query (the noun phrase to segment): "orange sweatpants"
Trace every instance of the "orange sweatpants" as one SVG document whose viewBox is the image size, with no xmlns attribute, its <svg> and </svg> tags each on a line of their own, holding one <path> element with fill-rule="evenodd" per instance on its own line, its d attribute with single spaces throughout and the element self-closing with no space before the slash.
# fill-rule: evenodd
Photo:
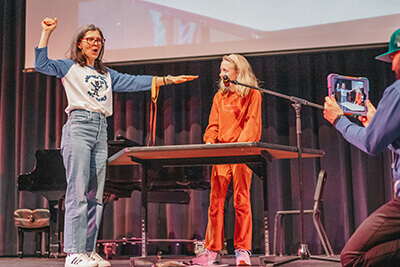
<svg viewBox="0 0 400 267">
<path fill-rule="evenodd" d="M 208 222 L 205 243 L 205 248 L 215 251 L 223 250 L 224 240 L 224 231 L 223 227 L 224 219 L 224 204 L 227 191 L 229 184 L 232 178 L 234 193 L 235 222 L 234 245 L 236 249 L 242 249 L 251 250 L 252 234 L 252 219 L 250 199 L 250 192 L 252 172 L 245 164 L 234 164 L 230 165 L 213 165 L 211 180 L 210 205 L 208 215 Z"/>
</svg>

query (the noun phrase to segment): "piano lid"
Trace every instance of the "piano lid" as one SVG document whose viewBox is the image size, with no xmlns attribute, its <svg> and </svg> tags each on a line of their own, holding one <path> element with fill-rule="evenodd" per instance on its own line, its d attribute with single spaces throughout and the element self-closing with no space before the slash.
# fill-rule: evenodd
<svg viewBox="0 0 400 267">
<path fill-rule="evenodd" d="M 36 150 L 35 155 L 36 161 L 36 165 L 33 171 L 29 173 L 23 174 L 18 175 L 17 181 L 18 185 L 18 190 L 39 191 L 44 191 L 65 190 L 66 186 L 65 169 L 63 163 L 63 159 L 59 149 L 47 149 L 43 150 Z"/>
</svg>

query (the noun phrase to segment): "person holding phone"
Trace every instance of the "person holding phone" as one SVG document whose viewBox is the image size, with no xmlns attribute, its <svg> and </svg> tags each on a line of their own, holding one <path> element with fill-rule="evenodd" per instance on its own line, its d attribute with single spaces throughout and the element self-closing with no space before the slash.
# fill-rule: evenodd
<svg viewBox="0 0 400 267">
<path fill-rule="evenodd" d="M 208 124 L 203 139 L 206 144 L 242 142 L 256 142 L 260 140 L 262 124 L 261 115 L 261 107 L 262 97 L 260 91 L 237 85 L 224 83 L 223 78 L 226 74 L 230 79 L 254 86 L 258 86 L 257 80 L 246 58 L 237 54 L 232 54 L 223 57 L 220 67 L 220 76 L 219 89 L 214 97 Z M 234 194 L 235 222 L 234 245 L 237 265 L 252 265 L 250 260 L 252 237 L 252 219 L 250 199 L 250 192 L 252 172 L 245 164 L 231 164 L 227 165 L 214 165 L 212 169 L 210 203 L 208 214 L 208 222 L 205 241 L 205 250 L 191 261 L 199 265 L 211 265 L 219 262 L 219 252 L 223 249 L 224 241 L 224 232 L 223 228 L 224 218 L 224 204 L 227 191 L 230 182 L 232 179 Z"/>
<path fill-rule="evenodd" d="M 394 186 L 394 198 L 371 214 L 358 228 L 348 241 L 341 253 L 341 262 L 343 266 L 400 266 L 400 162 L 399 158 L 400 154 L 400 28 L 392 34 L 389 44 L 389 51 L 386 53 L 377 57 L 376 59 L 391 63 L 396 76 L 396 81 L 386 89 L 377 109 L 373 106 L 369 100 L 366 101 L 367 115 L 359 118 L 362 122 L 364 127 L 357 125 L 346 118 L 336 101 L 334 97 L 326 97 L 324 107 L 324 116 L 328 121 L 334 125 L 347 141 L 365 152 L 369 154 L 376 154 L 388 147 L 396 156 L 393 170 Z"/>
<path fill-rule="evenodd" d="M 112 114 L 112 91 L 121 92 L 152 91 L 152 94 L 157 94 L 159 86 L 175 83 L 180 83 L 192 80 L 198 77 L 189 75 L 160 77 L 150 76 L 137 76 L 126 74 L 122 74 L 105 66 L 102 60 L 104 52 L 105 41 L 101 29 L 92 24 L 82 26 L 76 32 L 71 43 L 69 59 L 55 60 L 49 59 L 47 55 L 47 48 L 50 36 L 57 26 L 57 19 L 46 18 L 41 22 L 42 32 L 38 47 L 35 48 L 35 70 L 48 75 L 56 76 L 62 80 L 68 101 L 68 105 L 65 111 L 68 115 L 68 119 L 63 128 L 61 144 L 61 150 L 66 171 L 67 185 L 65 201 L 64 250 L 67 254 L 65 262 L 66 267 L 80 267 L 111 266 L 110 262 L 103 259 L 96 252 L 97 237 L 101 220 L 103 205 L 102 201 L 105 181 L 105 171 L 107 159 L 107 123 L 106 118 Z"/>
</svg>

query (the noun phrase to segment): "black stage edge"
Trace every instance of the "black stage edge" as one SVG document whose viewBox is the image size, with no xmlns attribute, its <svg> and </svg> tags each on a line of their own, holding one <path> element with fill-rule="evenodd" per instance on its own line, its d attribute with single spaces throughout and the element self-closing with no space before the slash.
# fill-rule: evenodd
<svg viewBox="0 0 400 267">
<path fill-rule="evenodd" d="M 275 257 L 273 265 L 266 263 L 262 265 L 260 261 L 261 255 L 252 255 L 251 260 L 252 262 L 252 266 L 277 266 L 278 262 L 286 261 L 287 262 L 278 266 L 289 267 L 341 267 L 340 262 L 327 261 L 325 256 L 315 256 L 315 259 L 288 262 L 287 260 L 297 257 L 291 256 L 277 256 Z M 64 267 L 65 258 L 49 258 L 25 257 L 21 259 L 14 257 L 0 257 L 0 267 L 41 267 L 45 266 L 58 267 Z M 159 259 L 155 256 L 150 256 L 151 259 L 156 262 L 161 263 L 169 261 L 188 262 L 190 261 L 191 257 L 175 255 L 164 256 Z M 124 257 L 115 257 L 110 261 L 113 267 L 131 267 L 132 259 L 134 258 Z M 235 266 L 235 259 L 234 255 L 222 256 L 222 262 L 223 266 Z M 144 265 L 135 265 L 138 267 L 151 266 L 155 263 L 147 262 L 142 262 Z M 331 259 L 339 259 L 339 256 L 332 256 Z M 325 260 L 316 259 L 320 257 Z"/>
</svg>

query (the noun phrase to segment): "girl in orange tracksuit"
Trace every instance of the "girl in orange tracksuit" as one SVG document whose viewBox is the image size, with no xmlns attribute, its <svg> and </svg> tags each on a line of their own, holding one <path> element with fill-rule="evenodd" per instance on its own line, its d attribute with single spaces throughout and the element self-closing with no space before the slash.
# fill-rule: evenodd
<svg viewBox="0 0 400 267">
<path fill-rule="evenodd" d="M 232 54 L 223 57 L 220 69 L 220 79 L 219 90 L 214 97 L 208 126 L 204 135 L 205 144 L 260 141 L 262 124 L 261 117 L 261 107 L 262 97 L 259 91 L 242 86 L 231 84 L 227 85 L 223 83 L 222 78 L 225 74 L 232 80 L 236 80 L 242 83 L 254 86 L 258 86 L 257 80 L 247 60 L 241 55 Z M 251 265 L 250 261 L 252 236 L 252 220 L 250 198 L 250 192 L 252 172 L 245 164 L 231 164 L 227 165 L 214 165 L 212 171 L 211 183 L 210 204 L 208 215 L 208 223 L 205 244 L 205 251 L 192 260 L 193 264 L 204 265 L 210 265 L 218 262 L 219 252 L 223 247 L 224 241 L 223 219 L 224 215 L 224 204 L 229 182 L 233 180 L 235 216 L 235 226 L 234 241 L 237 265 Z"/>
</svg>

